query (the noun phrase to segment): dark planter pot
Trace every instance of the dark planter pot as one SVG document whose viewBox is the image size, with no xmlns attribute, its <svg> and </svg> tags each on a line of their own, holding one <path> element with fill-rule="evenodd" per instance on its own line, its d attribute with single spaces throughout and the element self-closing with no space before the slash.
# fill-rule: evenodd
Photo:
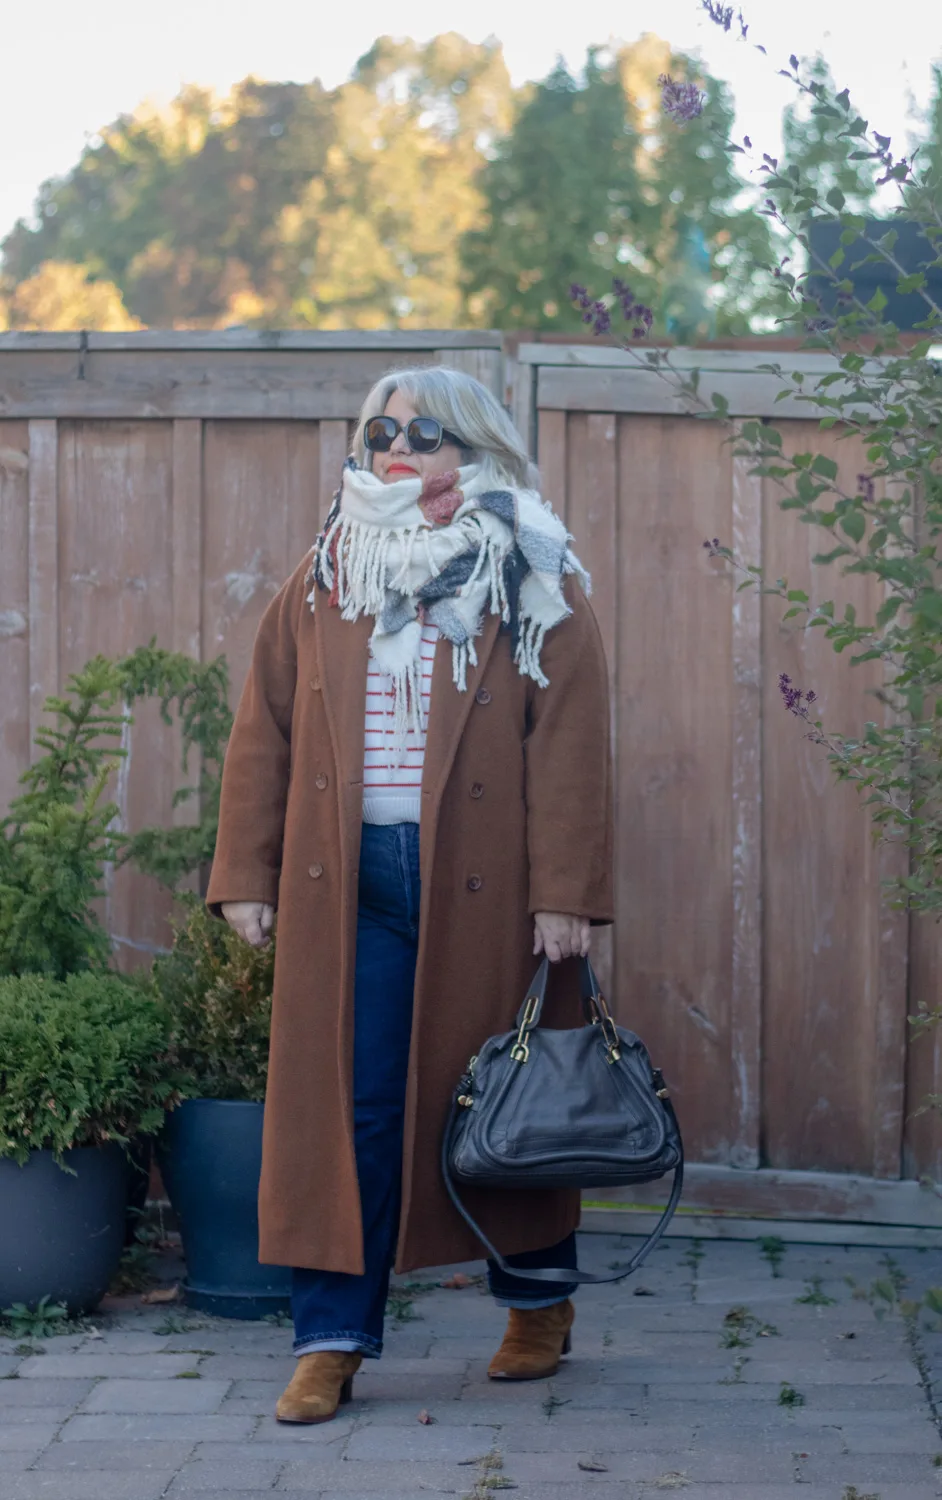
<svg viewBox="0 0 942 1500">
<path fill-rule="evenodd" d="M 255 1319 L 290 1309 L 290 1270 L 258 1263 L 257 1196 L 261 1165 L 263 1104 L 237 1101 L 188 1100 L 168 1115 L 158 1142 L 158 1159 L 166 1188 L 180 1228 L 188 1275 L 183 1289 L 186 1303 L 195 1309 L 225 1317 Z"/>
<path fill-rule="evenodd" d="M 124 1244 L 129 1166 L 120 1146 L 110 1143 L 100 1147 L 76 1148 L 63 1154 L 70 1173 L 57 1166 L 51 1151 L 34 1151 L 23 1167 L 7 1159 L 0 1162 L 0 1309 L 18 1301 L 32 1306 L 43 1297 L 66 1304 L 71 1314 L 92 1310 L 105 1294 L 120 1261 Z"/>
</svg>

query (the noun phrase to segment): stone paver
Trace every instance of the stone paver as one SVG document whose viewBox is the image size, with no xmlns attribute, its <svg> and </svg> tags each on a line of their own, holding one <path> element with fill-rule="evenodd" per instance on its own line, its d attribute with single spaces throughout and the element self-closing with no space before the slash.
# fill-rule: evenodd
<svg viewBox="0 0 942 1500">
<path fill-rule="evenodd" d="M 890 1275 L 913 1303 L 942 1281 L 942 1254 L 787 1245 L 776 1270 L 755 1243 L 668 1241 L 630 1282 L 611 1288 L 585 1288 L 579 1297 L 573 1355 L 553 1380 L 499 1386 L 486 1379 L 487 1362 L 500 1336 L 504 1316 L 475 1285 L 458 1292 L 440 1287 L 441 1272 L 422 1272 L 408 1320 L 389 1329 L 384 1360 L 365 1364 L 355 1383 L 354 1401 L 333 1424 L 280 1427 L 272 1418 L 274 1403 L 293 1369 L 289 1328 L 215 1320 L 184 1309 L 133 1305 L 95 1315 L 94 1328 L 18 1346 L 0 1341 L 0 1495 L 3 1500 L 250 1500 L 281 1494 L 316 1500 L 395 1500 L 497 1493 L 484 1481 L 500 1477 L 519 1500 L 655 1500 L 671 1491 L 692 1500 L 833 1500 L 879 1495 L 879 1500 L 942 1500 L 942 1436 L 933 1399 L 942 1404 L 942 1319 L 924 1310 L 911 1327 L 872 1290 Z M 585 1235 L 582 1255 L 589 1268 L 606 1269 L 629 1255 L 629 1237 Z"/>
</svg>

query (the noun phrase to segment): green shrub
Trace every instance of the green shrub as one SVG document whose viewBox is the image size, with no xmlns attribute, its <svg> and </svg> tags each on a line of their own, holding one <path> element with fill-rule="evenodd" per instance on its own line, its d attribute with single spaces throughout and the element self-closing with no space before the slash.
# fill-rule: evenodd
<svg viewBox="0 0 942 1500">
<path fill-rule="evenodd" d="M 21 779 L 22 789 L 0 822 L 0 975 L 44 974 L 60 979 L 73 972 L 108 970 L 112 956 L 112 944 L 92 905 L 104 893 L 106 870 L 130 861 L 171 889 L 212 857 L 217 828 L 222 759 L 231 721 L 228 705 L 228 677 L 224 658 L 203 665 L 181 654 L 161 651 L 152 643 L 118 660 L 96 657 L 70 678 L 64 694 L 46 699 L 44 721 L 36 736 L 37 757 Z M 176 789 L 173 807 L 189 802 L 195 809 L 195 822 L 128 833 L 121 830 L 119 808 L 106 794 L 113 775 L 128 754 L 133 728 L 132 705 L 147 698 L 157 701 L 164 723 L 179 722 L 184 776 L 191 757 L 198 762 L 195 782 Z"/>
<path fill-rule="evenodd" d="M 170 1037 L 170 1056 L 184 1096 L 249 1101 L 263 1101 L 266 1087 L 274 962 L 274 944 L 255 950 L 224 924 L 211 916 L 202 902 L 189 897 L 183 919 L 176 925 L 172 952 L 154 962 L 153 979 L 167 1014 Z"/>
<path fill-rule="evenodd" d="M 41 975 L 0 978 L 0 1157 L 24 1163 L 33 1149 L 49 1149 L 59 1158 L 71 1147 L 125 1141 L 133 1135 L 155 1133 L 162 1123 L 164 1112 L 178 1097 L 167 1068 L 167 1031 L 162 1011 L 147 983 L 118 976 L 85 973 L 57 981 Z"/>
</svg>

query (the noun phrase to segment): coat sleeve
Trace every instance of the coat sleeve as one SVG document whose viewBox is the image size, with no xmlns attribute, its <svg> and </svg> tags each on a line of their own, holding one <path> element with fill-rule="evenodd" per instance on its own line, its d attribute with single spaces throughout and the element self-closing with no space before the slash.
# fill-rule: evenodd
<svg viewBox="0 0 942 1500">
<path fill-rule="evenodd" d="M 585 917 L 599 924 L 612 922 L 614 914 L 612 773 L 609 681 L 603 646 L 595 616 L 581 589 L 571 585 L 566 591 L 573 613 L 547 634 L 540 661 L 550 686 L 532 688 L 525 750 L 528 845 L 530 878 L 529 912 L 550 911 Z"/>
<path fill-rule="evenodd" d="M 218 833 L 207 896 L 209 906 L 217 917 L 224 902 L 253 901 L 277 905 L 291 755 L 291 726 L 297 678 L 297 631 L 306 592 L 307 558 L 268 605 L 259 626 L 248 676 L 240 699 L 224 761 Z"/>
</svg>

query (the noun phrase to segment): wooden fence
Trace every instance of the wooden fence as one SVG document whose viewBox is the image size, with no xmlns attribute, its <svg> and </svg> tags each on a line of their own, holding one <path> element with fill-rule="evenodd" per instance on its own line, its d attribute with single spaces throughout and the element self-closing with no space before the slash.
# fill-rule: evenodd
<svg viewBox="0 0 942 1500">
<path fill-rule="evenodd" d="M 934 1007 L 941 961 L 936 927 L 889 910 L 880 892 L 897 856 L 874 844 L 856 792 L 841 786 L 778 700 L 779 672 L 818 692 L 828 724 L 850 732 L 875 715 L 873 664 L 851 670 L 818 633 L 783 625 L 777 601 L 739 592 L 701 543 L 715 535 L 818 600 L 835 593 L 871 609 L 873 584 L 810 566 L 818 543 L 732 455 L 720 427 L 695 420 L 671 386 L 620 352 L 599 347 L 515 343 L 487 333 L 0 335 L 0 806 L 14 794 L 47 696 L 94 652 L 121 653 L 151 639 L 206 659 L 225 651 L 239 692 L 260 611 L 313 539 L 335 484 L 364 389 L 388 366 L 441 361 L 470 370 L 503 396 L 541 463 L 546 495 L 564 516 L 590 572 L 612 675 L 617 766 L 618 922 L 599 955 L 621 1019 L 641 1031 L 672 1080 L 695 1168 L 688 1203 L 727 1212 L 758 1211 L 772 1216 L 942 1228 L 942 1202 L 917 1179 L 942 1174 L 942 1134 L 934 1114 L 915 1114 L 926 1094 L 942 1090 L 942 1042 L 908 1039 L 907 1015 L 921 1001 Z M 702 389 L 722 391 L 735 416 L 776 416 L 790 446 L 831 452 L 850 483 L 865 462 L 852 443 L 819 432 L 800 404 L 774 402 L 779 383 L 757 370 L 766 353 L 703 350 L 677 356 L 702 369 Z M 128 826 L 169 818 L 177 776 L 176 737 L 148 706 L 138 716 L 118 794 Z M 166 903 L 146 879 L 124 871 L 109 889 L 107 920 L 120 952 L 145 955 L 166 942 Z M 812 370 L 821 357 L 789 353 L 780 361 Z"/>
</svg>

